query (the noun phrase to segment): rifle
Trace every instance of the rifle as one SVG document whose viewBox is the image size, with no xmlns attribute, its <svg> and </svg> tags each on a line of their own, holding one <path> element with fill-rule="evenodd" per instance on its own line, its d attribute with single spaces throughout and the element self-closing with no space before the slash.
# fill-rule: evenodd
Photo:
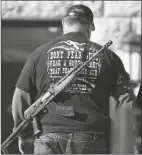
<svg viewBox="0 0 142 155">
<path fill-rule="evenodd" d="M 36 118 L 41 111 L 45 109 L 48 104 L 62 91 L 68 84 L 70 84 L 81 70 L 94 59 L 96 55 L 97 55 L 101 52 L 107 49 L 113 42 L 110 40 L 99 50 L 98 51 L 94 51 L 94 55 L 90 59 L 83 61 L 81 61 L 78 65 L 73 68 L 64 76 L 55 84 L 50 87 L 47 92 L 46 92 L 36 101 L 24 112 L 24 115 L 25 117 L 23 121 L 15 130 L 3 143 L 1 146 L 2 150 L 4 154 L 8 154 L 8 152 L 6 148 L 9 146 L 22 130 L 25 129 L 26 126 Z M 87 48 L 87 43 L 84 50 L 84 52 Z"/>
</svg>

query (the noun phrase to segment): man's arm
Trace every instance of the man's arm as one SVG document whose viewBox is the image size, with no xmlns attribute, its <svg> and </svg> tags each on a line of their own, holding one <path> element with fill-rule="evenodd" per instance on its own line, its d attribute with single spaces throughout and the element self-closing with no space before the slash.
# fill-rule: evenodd
<svg viewBox="0 0 142 155">
<path fill-rule="evenodd" d="M 137 102 L 138 106 L 142 111 L 142 80 L 141 83 L 137 97 Z"/>
<path fill-rule="evenodd" d="M 24 119 L 24 115 L 23 117 L 24 112 L 29 106 L 31 103 L 30 94 L 25 92 L 22 90 L 16 87 L 13 97 L 12 104 L 12 114 L 14 122 L 14 130 Z M 27 129 L 23 130 L 19 136 L 22 137 L 26 138 L 27 137 L 32 135 L 32 125 L 30 124 L 25 128 Z"/>
<path fill-rule="evenodd" d="M 138 107 L 137 104 L 135 95 L 134 95 L 130 80 L 128 73 L 126 72 L 123 64 L 119 57 L 116 55 L 114 55 L 113 66 L 113 71 L 115 79 L 115 84 L 112 91 L 113 95 L 117 102 L 117 109 L 115 109 L 116 115 L 114 126 L 113 128 L 115 129 L 114 131 L 115 135 L 112 136 L 116 137 L 114 136 L 118 137 L 113 139 L 113 144 L 117 146 L 119 148 L 119 152 L 121 149 L 121 153 L 127 152 L 138 152 L 137 146 L 135 143 L 135 134 L 136 130 L 138 127 L 138 125 L 134 118 L 133 112 L 133 108 L 134 109 Z M 117 149 L 116 152 L 118 151 Z"/>
<path fill-rule="evenodd" d="M 37 55 L 38 53 L 36 51 L 30 55 L 23 68 L 19 78 L 17 82 L 15 91 L 13 96 L 12 105 L 12 114 L 14 122 L 14 125 L 13 132 L 17 126 L 24 120 L 24 111 L 31 105 L 33 101 L 37 91 L 36 86 L 36 64 Z M 33 141 L 34 141 L 33 131 L 33 127 L 31 122 L 18 136 L 19 136 L 18 144 L 19 148 L 19 151 L 23 154 L 32 154 L 34 149 Z"/>
<path fill-rule="evenodd" d="M 20 123 L 24 120 L 24 115 L 23 117 L 24 110 L 26 110 L 27 109 L 29 104 L 31 103 L 30 99 L 30 95 L 22 90 L 16 87 L 13 97 L 12 104 L 12 114 L 14 122 L 14 125 L 13 132 L 17 126 L 18 127 Z M 33 132 L 33 127 L 31 122 L 18 136 L 18 143 L 19 151 L 23 154 L 32 154 L 34 149 L 34 144 L 33 146 L 34 141 Z"/>
<path fill-rule="evenodd" d="M 136 107 L 136 98 L 133 91 L 130 80 L 129 75 L 125 70 L 124 66 L 121 60 L 118 56 L 114 54 L 113 65 L 112 63 L 113 67 L 113 71 L 114 75 L 113 75 L 115 78 L 115 84 L 113 88 L 112 94 L 116 101 L 117 101 L 117 105 L 120 107 L 123 106 Z"/>
<path fill-rule="evenodd" d="M 17 81 L 15 91 L 13 96 L 12 105 L 12 112 L 14 123 L 14 127 L 16 127 L 23 121 L 24 117 L 24 112 L 32 103 L 33 102 L 37 92 L 36 83 L 36 68 L 37 60 L 41 50 L 41 47 L 40 47 L 30 55 L 27 60 L 23 68 Z"/>
</svg>

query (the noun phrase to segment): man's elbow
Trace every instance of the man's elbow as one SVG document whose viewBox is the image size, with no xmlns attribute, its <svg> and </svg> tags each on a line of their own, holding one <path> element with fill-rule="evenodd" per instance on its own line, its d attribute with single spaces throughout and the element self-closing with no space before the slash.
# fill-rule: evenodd
<svg viewBox="0 0 142 155">
<path fill-rule="evenodd" d="M 12 114 L 14 122 L 15 125 L 13 126 L 18 126 L 23 120 L 24 118 L 22 110 L 23 112 L 23 98 L 22 91 L 18 88 L 16 88 L 13 96 L 12 103 Z"/>
</svg>

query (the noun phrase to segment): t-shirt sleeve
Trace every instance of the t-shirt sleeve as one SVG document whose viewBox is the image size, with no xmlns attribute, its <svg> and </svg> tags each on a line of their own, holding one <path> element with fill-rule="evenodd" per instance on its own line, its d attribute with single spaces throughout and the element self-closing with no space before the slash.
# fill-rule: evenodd
<svg viewBox="0 0 142 155">
<path fill-rule="evenodd" d="M 114 75 L 113 75 L 115 78 L 116 84 L 113 90 L 113 95 L 117 102 L 118 102 L 119 106 L 126 105 L 130 106 L 131 107 L 136 106 L 136 98 L 133 91 L 131 84 L 129 75 L 125 70 L 124 66 L 120 58 L 115 54 L 114 53 L 113 61 L 113 65 Z"/>
<path fill-rule="evenodd" d="M 36 66 L 38 57 L 38 53 L 39 49 L 38 49 L 30 55 L 27 60 L 21 72 L 18 80 L 16 84 L 16 88 L 17 87 L 27 93 L 29 93 L 30 97 L 31 95 L 31 100 L 36 94 L 36 90 L 37 92 L 36 85 Z"/>
<path fill-rule="evenodd" d="M 138 94 L 137 99 L 137 103 L 139 108 L 142 110 L 142 80 L 141 83 Z"/>
</svg>

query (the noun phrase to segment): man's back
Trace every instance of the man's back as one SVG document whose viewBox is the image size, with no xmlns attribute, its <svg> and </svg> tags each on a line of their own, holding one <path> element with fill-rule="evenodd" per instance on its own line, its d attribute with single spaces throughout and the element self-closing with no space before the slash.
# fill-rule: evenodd
<svg viewBox="0 0 142 155">
<path fill-rule="evenodd" d="M 123 72 L 122 78 L 127 78 L 127 75 L 123 67 L 120 68 L 119 59 L 111 50 L 107 50 L 97 56 L 88 66 L 84 68 L 72 83 L 63 90 L 48 106 L 48 113 L 42 118 L 41 122 L 44 129 L 44 133 L 42 134 L 53 132 L 73 132 L 93 133 L 104 134 L 109 135 L 109 125 L 110 120 L 109 113 L 109 98 L 111 93 L 114 93 L 117 83 L 117 73 L 116 68 Z M 53 84 L 55 83 L 72 68 L 78 64 L 81 60 L 83 52 L 88 52 L 87 53 L 87 59 L 92 57 L 94 52 L 102 47 L 101 45 L 94 43 L 90 42 L 90 49 L 83 51 L 86 44 L 86 39 L 81 33 L 68 33 L 60 37 L 53 41 L 42 46 L 35 52 L 30 56 L 29 61 L 31 66 L 31 78 L 34 81 L 31 88 L 25 88 L 26 84 L 22 85 L 23 77 L 26 82 L 26 76 L 22 77 L 22 73 L 16 86 L 22 90 L 31 92 L 27 89 L 36 88 L 36 91 L 30 91 L 32 92 L 31 96 L 33 96 L 32 101 L 36 100 L 40 96 Z M 25 66 L 24 73 L 28 72 Z"/>
</svg>

